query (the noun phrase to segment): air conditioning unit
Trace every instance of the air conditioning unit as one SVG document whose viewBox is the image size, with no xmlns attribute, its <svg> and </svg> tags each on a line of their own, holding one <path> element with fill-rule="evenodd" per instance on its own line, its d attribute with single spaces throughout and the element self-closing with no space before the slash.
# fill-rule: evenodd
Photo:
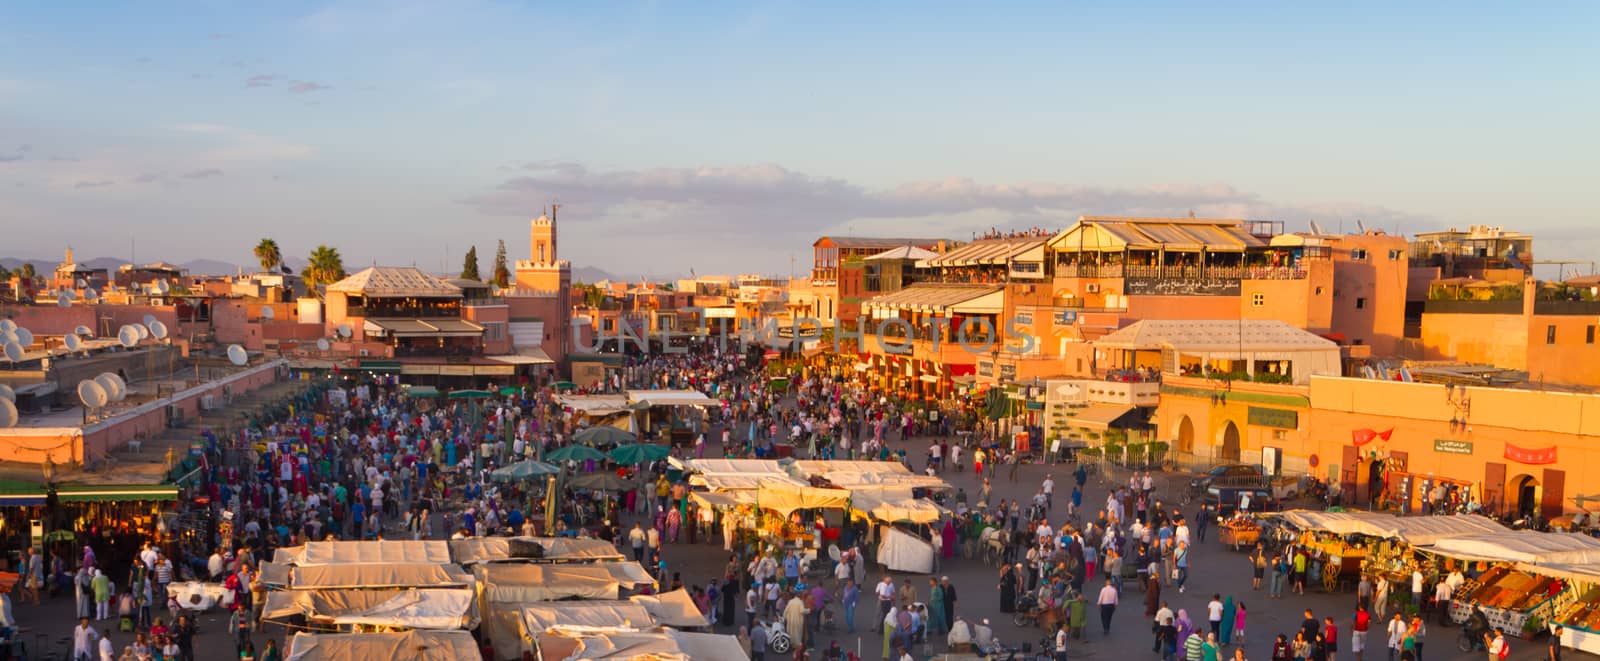
<svg viewBox="0 0 1600 661">
<path fill-rule="evenodd" d="M 1093 294 L 1100 292 L 1100 284 L 1096 283 L 1086 283 L 1086 292 Z"/>
</svg>

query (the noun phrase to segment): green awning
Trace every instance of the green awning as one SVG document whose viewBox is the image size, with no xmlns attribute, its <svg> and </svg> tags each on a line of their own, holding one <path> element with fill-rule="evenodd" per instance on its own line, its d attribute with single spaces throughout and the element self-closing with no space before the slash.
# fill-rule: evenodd
<svg viewBox="0 0 1600 661">
<path fill-rule="evenodd" d="M 499 392 L 500 395 L 511 396 L 515 396 L 521 394 L 521 389 L 516 387 L 502 387 Z"/>
<path fill-rule="evenodd" d="M 1039 401 L 1027 401 L 1025 407 L 1028 410 L 1044 410 L 1044 403 Z"/>
<path fill-rule="evenodd" d="M 401 370 L 401 364 L 397 361 L 361 361 L 359 369 L 365 371 L 377 373 L 388 373 L 399 374 Z"/>
<path fill-rule="evenodd" d="M 169 501 L 177 499 L 177 489 L 176 485 L 162 484 L 160 485 L 61 485 L 56 487 L 56 491 L 58 502 L 106 502 L 129 501 Z"/>
<path fill-rule="evenodd" d="M 449 399 L 467 399 L 492 397 L 494 393 L 483 390 L 458 390 L 451 392 L 448 396 Z"/>
</svg>

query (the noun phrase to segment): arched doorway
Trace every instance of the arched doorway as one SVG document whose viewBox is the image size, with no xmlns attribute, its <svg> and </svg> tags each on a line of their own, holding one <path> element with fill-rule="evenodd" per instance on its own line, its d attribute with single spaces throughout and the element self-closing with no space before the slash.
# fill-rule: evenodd
<svg viewBox="0 0 1600 661">
<path fill-rule="evenodd" d="M 1511 479 L 1509 483 L 1511 487 L 1510 500 L 1515 507 L 1515 514 L 1520 517 L 1527 517 L 1538 511 L 1540 507 L 1540 485 L 1538 480 L 1530 475 L 1519 475 Z"/>
<path fill-rule="evenodd" d="M 1230 462 L 1236 462 L 1240 460 L 1240 433 L 1237 426 L 1230 420 L 1223 431 L 1219 460 Z"/>
<path fill-rule="evenodd" d="M 1178 430 L 1177 443 L 1177 451 L 1182 454 L 1193 455 L 1194 435 L 1194 426 L 1189 417 L 1186 415 L 1181 418 Z"/>
</svg>

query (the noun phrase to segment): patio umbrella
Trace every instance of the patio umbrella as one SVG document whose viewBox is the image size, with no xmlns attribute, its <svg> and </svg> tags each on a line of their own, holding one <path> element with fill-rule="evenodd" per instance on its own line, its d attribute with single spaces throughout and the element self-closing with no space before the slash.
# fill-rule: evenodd
<svg viewBox="0 0 1600 661">
<path fill-rule="evenodd" d="M 524 460 L 492 471 L 491 476 L 494 480 L 507 481 L 514 481 L 558 474 L 561 469 L 557 466 L 544 462 L 532 460 Z"/>
<path fill-rule="evenodd" d="M 670 450 L 665 446 L 649 444 L 633 444 L 620 446 L 610 451 L 608 455 L 615 463 L 627 465 L 635 465 L 664 459 L 670 454 Z"/>
<path fill-rule="evenodd" d="M 552 462 L 571 461 L 579 462 L 583 461 L 604 459 L 605 455 L 599 451 L 585 445 L 568 445 L 546 454 L 545 459 Z"/>
<path fill-rule="evenodd" d="M 598 472 L 571 477 L 567 482 L 568 486 L 577 489 L 612 491 L 624 491 L 637 487 L 636 483 L 618 476 L 612 472 Z"/>
<path fill-rule="evenodd" d="M 608 425 L 601 425 L 582 430 L 573 436 L 573 441 L 591 445 L 617 445 L 637 442 L 636 434 Z"/>
</svg>

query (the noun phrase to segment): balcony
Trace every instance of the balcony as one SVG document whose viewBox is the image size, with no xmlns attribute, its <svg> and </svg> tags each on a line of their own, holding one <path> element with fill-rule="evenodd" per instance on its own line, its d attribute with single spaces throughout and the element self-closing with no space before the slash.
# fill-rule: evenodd
<svg viewBox="0 0 1600 661">
<path fill-rule="evenodd" d="M 1147 280 L 1198 281 L 1281 280 L 1305 279 L 1308 273 L 1302 266 L 1273 266 L 1211 265 L 1203 266 L 1181 265 L 1098 264 L 1074 264 L 1059 262 L 1056 271 L 1057 277 L 1106 278 L 1135 278 Z"/>
</svg>

